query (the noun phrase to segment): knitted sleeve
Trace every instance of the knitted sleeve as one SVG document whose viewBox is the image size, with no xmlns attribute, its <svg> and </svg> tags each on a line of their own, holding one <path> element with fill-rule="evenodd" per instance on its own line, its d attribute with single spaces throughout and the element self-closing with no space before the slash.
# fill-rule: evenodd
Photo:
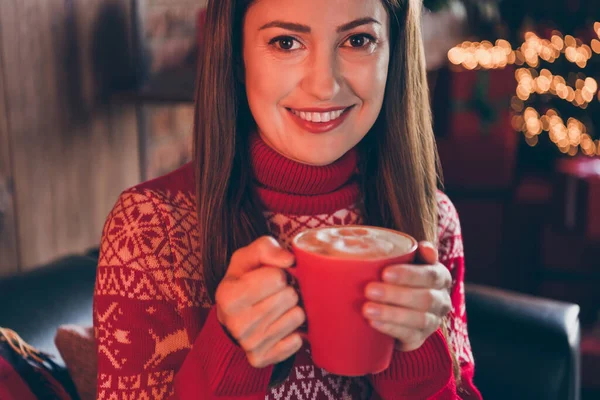
<svg viewBox="0 0 600 400">
<path fill-rule="evenodd" d="M 459 397 L 466 400 L 481 400 L 481 395 L 473 383 L 474 369 L 474 360 L 468 335 L 464 283 L 465 269 L 463 243 L 459 218 L 455 207 L 445 194 L 438 192 L 438 210 L 439 215 L 438 234 L 438 242 L 439 260 L 450 270 L 453 280 L 451 292 L 452 308 L 448 320 L 448 338 L 461 367 L 461 383 L 458 390 Z"/>
<path fill-rule="evenodd" d="M 271 373 L 271 368 L 255 369 L 248 364 L 244 352 L 229 339 L 216 319 L 214 309 L 190 302 L 185 293 L 190 291 L 192 280 L 184 279 L 176 267 L 182 256 L 172 246 L 173 241 L 183 239 L 169 231 L 177 217 L 170 218 L 159 210 L 158 200 L 148 193 L 133 189 L 121 195 L 107 219 L 103 230 L 94 297 L 93 317 L 98 361 L 97 399 L 181 399 L 224 399 L 235 396 L 239 400 L 264 398 Z"/>
<path fill-rule="evenodd" d="M 452 362 L 447 343 L 440 328 L 427 339 L 421 347 L 413 351 L 407 352 L 395 350 L 389 367 L 383 372 L 369 376 L 374 392 L 371 400 L 396 400 L 407 399 L 454 400 L 458 399 L 454 377 L 452 371 Z"/>
</svg>

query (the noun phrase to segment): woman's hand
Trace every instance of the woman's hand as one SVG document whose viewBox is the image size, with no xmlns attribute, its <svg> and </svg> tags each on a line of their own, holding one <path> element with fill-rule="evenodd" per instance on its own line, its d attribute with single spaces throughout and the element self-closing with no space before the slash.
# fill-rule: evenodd
<svg viewBox="0 0 600 400">
<path fill-rule="evenodd" d="M 245 351 L 250 364 L 258 369 L 281 362 L 297 352 L 302 347 L 302 338 L 296 331 L 305 321 L 305 313 L 298 305 L 299 298 L 294 288 L 288 285 L 287 276 L 284 269 L 294 264 L 293 254 L 281 248 L 275 239 L 266 236 L 258 239 L 246 247 L 239 249 L 233 254 L 226 275 L 218 287 L 216 293 L 216 307 L 218 320 Z"/>
<path fill-rule="evenodd" d="M 363 307 L 363 312 L 375 329 L 397 339 L 397 348 L 402 351 L 410 351 L 418 349 L 432 333 L 439 328 L 443 319 L 452 307 L 449 292 L 452 282 L 451 274 L 446 267 L 438 262 L 437 251 L 430 242 L 420 242 L 417 254 L 417 261 L 426 265 L 395 265 L 387 267 L 383 272 L 383 282 L 373 282 L 367 285 L 365 294 L 368 300 Z"/>
</svg>

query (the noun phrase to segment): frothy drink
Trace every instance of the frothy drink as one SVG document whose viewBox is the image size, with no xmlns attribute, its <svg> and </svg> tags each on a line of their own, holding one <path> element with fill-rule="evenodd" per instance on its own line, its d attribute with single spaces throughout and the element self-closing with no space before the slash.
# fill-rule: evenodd
<svg viewBox="0 0 600 400">
<path fill-rule="evenodd" d="M 295 243 L 298 248 L 313 253 L 339 258 L 371 260 L 385 258 L 393 258 L 408 253 L 415 244 L 412 239 L 397 232 L 382 228 L 355 226 L 347 227 L 332 227 L 312 229 L 298 235 L 295 239 Z"/>
</svg>

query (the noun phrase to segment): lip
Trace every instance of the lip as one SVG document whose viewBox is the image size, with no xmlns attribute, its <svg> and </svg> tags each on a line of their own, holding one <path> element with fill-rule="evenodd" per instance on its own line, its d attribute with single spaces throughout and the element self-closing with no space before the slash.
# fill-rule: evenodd
<svg viewBox="0 0 600 400">
<path fill-rule="evenodd" d="M 341 110 L 341 109 L 346 110 L 337 119 L 327 122 L 317 122 L 307 121 L 294 114 L 290 108 L 285 108 L 294 122 L 302 129 L 310 133 L 316 134 L 320 134 L 328 132 L 338 127 L 343 123 L 350 113 L 354 106 L 349 106 L 351 107 L 324 109 L 298 109 L 294 108 L 295 111 L 314 112 L 327 112 Z M 309 110 L 323 110 L 321 111 L 307 111 Z"/>
<path fill-rule="evenodd" d="M 287 107 L 288 109 L 292 109 L 296 111 L 303 112 L 313 112 L 322 113 L 335 111 L 344 110 L 349 108 L 353 106 L 342 106 L 340 107 L 319 108 L 312 107 L 314 108 L 293 108 Z"/>
</svg>

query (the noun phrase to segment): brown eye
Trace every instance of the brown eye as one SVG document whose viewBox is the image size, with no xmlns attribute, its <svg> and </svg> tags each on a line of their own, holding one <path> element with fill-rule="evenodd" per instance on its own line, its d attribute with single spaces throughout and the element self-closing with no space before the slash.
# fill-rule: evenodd
<svg viewBox="0 0 600 400">
<path fill-rule="evenodd" d="M 370 35 L 366 34 L 358 34 L 352 36 L 348 38 L 346 42 L 348 47 L 359 49 L 375 43 L 375 39 Z"/>
<path fill-rule="evenodd" d="M 279 47 L 285 50 L 289 50 L 292 49 L 293 45 L 293 40 L 292 40 L 288 38 L 283 38 L 285 39 L 281 39 L 277 42 L 279 43 Z"/>
<path fill-rule="evenodd" d="M 352 47 L 360 47 L 364 46 L 366 39 L 364 36 L 352 36 L 354 37 L 350 38 L 350 43 Z"/>
<path fill-rule="evenodd" d="M 288 36 L 280 36 L 272 39 L 268 44 L 275 46 L 276 49 L 283 51 L 291 51 L 299 49 L 301 46 L 299 42 L 295 38 Z"/>
</svg>

